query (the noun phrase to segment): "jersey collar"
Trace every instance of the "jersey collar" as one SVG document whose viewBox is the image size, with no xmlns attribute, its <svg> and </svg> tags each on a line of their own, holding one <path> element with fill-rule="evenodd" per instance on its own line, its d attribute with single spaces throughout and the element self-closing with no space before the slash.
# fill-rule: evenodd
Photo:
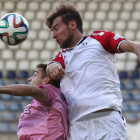
<svg viewBox="0 0 140 140">
<path fill-rule="evenodd" d="M 77 44 L 76 46 L 77 46 L 83 42 L 87 37 L 88 36 L 84 36 Z"/>
</svg>

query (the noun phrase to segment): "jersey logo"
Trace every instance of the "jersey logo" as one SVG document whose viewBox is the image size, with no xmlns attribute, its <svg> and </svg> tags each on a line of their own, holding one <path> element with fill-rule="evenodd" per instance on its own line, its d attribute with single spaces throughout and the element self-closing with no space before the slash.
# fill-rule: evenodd
<svg viewBox="0 0 140 140">
<path fill-rule="evenodd" d="M 89 44 L 87 43 L 89 42 L 84 42 L 80 44 L 83 46 Z"/>
<path fill-rule="evenodd" d="M 123 38 L 123 37 L 117 34 L 114 34 L 116 35 L 112 38 L 115 40 L 120 39 L 118 38 Z"/>
<path fill-rule="evenodd" d="M 97 36 L 97 35 L 101 36 L 104 35 L 104 32 L 96 33 L 93 32 L 92 35 Z"/>
<path fill-rule="evenodd" d="M 25 108 L 20 117 L 20 119 L 23 119 L 25 113 L 26 114 L 31 114 L 31 107 L 25 107 Z"/>
<path fill-rule="evenodd" d="M 31 114 L 31 107 L 25 107 L 23 114 Z"/>
<path fill-rule="evenodd" d="M 65 56 L 64 54 L 64 58 L 67 58 L 66 54 Z"/>
</svg>

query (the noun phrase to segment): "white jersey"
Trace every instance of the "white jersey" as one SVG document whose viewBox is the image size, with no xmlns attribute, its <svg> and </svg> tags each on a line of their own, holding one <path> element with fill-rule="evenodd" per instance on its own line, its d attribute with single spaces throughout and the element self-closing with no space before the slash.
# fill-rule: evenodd
<svg viewBox="0 0 140 140">
<path fill-rule="evenodd" d="M 111 32 L 103 31 L 95 31 L 89 36 L 88 36 L 80 42 L 73 48 L 63 50 L 55 57 L 53 61 L 60 63 L 65 70 L 65 74 L 61 81 L 60 87 L 70 107 L 70 111 L 69 118 L 71 123 L 75 121 L 85 115 L 99 110 L 107 108 L 111 108 L 116 110 L 121 111 L 122 103 L 122 95 L 120 89 L 120 84 L 119 79 L 116 68 L 115 61 L 115 53 L 119 53 L 119 44 L 126 39 Z"/>
</svg>

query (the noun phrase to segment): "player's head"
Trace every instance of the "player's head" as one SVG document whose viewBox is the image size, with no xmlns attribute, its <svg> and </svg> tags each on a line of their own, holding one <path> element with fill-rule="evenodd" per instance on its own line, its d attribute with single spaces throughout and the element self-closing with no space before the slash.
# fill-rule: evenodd
<svg viewBox="0 0 140 140">
<path fill-rule="evenodd" d="M 83 34 L 83 32 L 82 25 L 83 25 L 81 17 L 79 13 L 76 9 L 72 4 L 61 4 L 52 11 L 50 13 L 47 17 L 46 20 L 46 24 L 53 32 L 53 38 L 56 39 L 57 43 L 59 44 L 62 49 L 65 48 L 69 48 L 71 46 L 73 39 L 75 31 L 77 31 L 82 34 Z"/>
<path fill-rule="evenodd" d="M 81 17 L 79 11 L 77 11 L 74 5 L 70 4 L 61 4 L 57 7 L 55 8 L 57 9 L 52 10 L 49 14 L 46 19 L 46 24 L 50 29 L 52 28 L 52 24 L 54 20 L 58 17 L 61 17 L 62 19 L 62 21 L 67 27 L 71 21 L 74 20 L 76 22 L 77 26 L 77 28 L 79 31 L 80 32 L 83 34 L 83 32 L 82 25 L 83 25 Z"/>
<path fill-rule="evenodd" d="M 38 87 L 40 85 L 47 84 L 51 84 L 57 87 L 59 87 L 60 81 L 56 81 L 52 80 L 48 77 L 46 72 L 47 64 L 39 64 L 36 66 L 36 70 L 34 72 L 33 76 L 31 76 L 28 80 L 28 85 L 35 86 L 33 87 Z"/>
</svg>

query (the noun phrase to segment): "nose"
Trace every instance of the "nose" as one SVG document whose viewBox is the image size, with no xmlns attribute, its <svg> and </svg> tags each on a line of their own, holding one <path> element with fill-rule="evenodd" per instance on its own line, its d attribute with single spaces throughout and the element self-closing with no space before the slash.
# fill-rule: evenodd
<svg viewBox="0 0 140 140">
<path fill-rule="evenodd" d="M 55 31 L 53 31 L 52 36 L 52 37 L 54 40 L 57 36 Z"/>
<path fill-rule="evenodd" d="M 29 79 L 28 77 L 28 82 L 31 82 L 32 78 L 31 76 Z"/>
</svg>

